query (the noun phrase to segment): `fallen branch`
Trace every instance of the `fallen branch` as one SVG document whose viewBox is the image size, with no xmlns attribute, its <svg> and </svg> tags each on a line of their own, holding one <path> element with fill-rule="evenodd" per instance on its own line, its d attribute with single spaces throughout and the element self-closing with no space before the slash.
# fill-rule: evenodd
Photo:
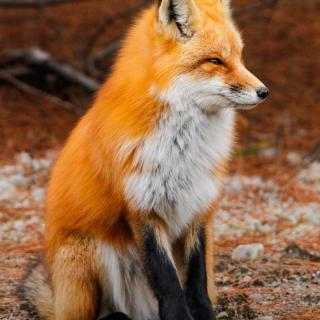
<svg viewBox="0 0 320 320">
<path fill-rule="evenodd" d="M 94 60 L 97 61 L 111 56 L 120 49 L 122 41 L 123 40 L 117 40 L 113 42 L 106 47 L 101 50 L 96 54 L 95 53 Z"/>
<path fill-rule="evenodd" d="M 50 5 L 50 6 L 63 4 L 81 2 L 85 0 L 0 0 L 0 8 L 28 8 L 37 7 L 43 5 Z"/>
<path fill-rule="evenodd" d="M 40 90 L 20 80 L 13 76 L 9 73 L 1 69 L 0 74 L 0 80 L 2 79 L 6 81 L 21 91 L 28 94 L 35 95 L 39 97 L 44 98 L 60 106 L 68 111 L 79 113 L 79 110 L 71 103 L 63 100 L 58 97 L 48 93 Z"/>
<path fill-rule="evenodd" d="M 97 66 L 98 62 L 103 59 L 111 59 L 111 57 L 115 55 L 118 50 L 120 49 L 122 41 L 118 39 L 114 41 L 106 47 L 101 50 L 96 54 L 94 55 L 90 55 L 87 60 L 86 69 L 90 74 L 99 74 L 99 71 L 96 66 Z M 104 69 L 104 73 L 109 70 Z"/>
<path fill-rule="evenodd" d="M 12 60 L 22 60 L 31 65 L 46 68 L 51 71 L 74 83 L 76 83 L 81 86 L 91 91 L 95 91 L 99 88 L 100 84 L 94 79 L 73 68 L 71 65 L 65 63 L 61 63 L 57 61 L 48 53 L 37 48 L 30 49 L 14 50 L 9 50 L 0 52 L 0 57 L 5 57 Z"/>
<path fill-rule="evenodd" d="M 4 72 L 8 74 L 13 77 L 19 77 L 31 75 L 34 72 L 28 68 L 23 66 L 21 67 L 17 67 L 13 66 L 15 67 L 9 67 L 4 69 L 0 69 L 0 72 Z M 1 77 L 0 79 L 1 81 Z"/>
</svg>

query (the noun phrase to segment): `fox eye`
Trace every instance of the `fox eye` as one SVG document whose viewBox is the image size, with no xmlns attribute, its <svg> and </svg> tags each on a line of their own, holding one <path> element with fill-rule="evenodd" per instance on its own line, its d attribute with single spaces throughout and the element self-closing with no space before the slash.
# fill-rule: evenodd
<svg viewBox="0 0 320 320">
<path fill-rule="evenodd" d="M 224 65 L 223 61 L 221 59 L 217 58 L 212 58 L 208 59 L 208 62 L 216 65 Z"/>
</svg>

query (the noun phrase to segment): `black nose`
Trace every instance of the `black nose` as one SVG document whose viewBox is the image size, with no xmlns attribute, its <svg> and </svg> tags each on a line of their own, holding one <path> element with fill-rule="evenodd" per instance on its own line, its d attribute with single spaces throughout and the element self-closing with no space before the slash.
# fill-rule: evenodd
<svg viewBox="0 0 320 320">
<path fill-rule="evenodd" d="M 269 90 L 267 87 L 262 87 L 257 90 L 257 94 L 260 99 L 264 99 L 268 96 L 270 91 Z"/>
</svg>

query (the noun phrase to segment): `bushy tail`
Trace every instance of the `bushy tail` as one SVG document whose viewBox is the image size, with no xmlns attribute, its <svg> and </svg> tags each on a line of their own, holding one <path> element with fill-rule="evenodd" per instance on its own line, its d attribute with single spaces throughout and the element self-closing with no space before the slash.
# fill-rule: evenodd
<svg viewBox="0 0 320 320">
<path fill-rule="evenodd" d="M 47 272 L 44 266 L 40 263 L 35 266 L 28 274 L 23 283 L 21 287 L 20 294 L 34 307 L 35 307 L 37 312 L 41 319 L 46 320 L 54 320 L 53 297 L 52 288 L 51 288 Z"/>
</svg>

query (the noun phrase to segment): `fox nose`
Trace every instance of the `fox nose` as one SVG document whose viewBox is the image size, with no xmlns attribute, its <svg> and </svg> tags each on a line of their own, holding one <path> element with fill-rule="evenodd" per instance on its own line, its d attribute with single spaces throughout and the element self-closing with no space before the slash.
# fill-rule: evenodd
<svg viewBox="0 0 320 320">
<path fill-rule="evenodd" d="M 263 87 L 259 88 L 256 92 L 258 97 L 263 100 L 264 99 L 268 96 L 270 91 L 269 90 L 267 87 Z"/>
</svg>

